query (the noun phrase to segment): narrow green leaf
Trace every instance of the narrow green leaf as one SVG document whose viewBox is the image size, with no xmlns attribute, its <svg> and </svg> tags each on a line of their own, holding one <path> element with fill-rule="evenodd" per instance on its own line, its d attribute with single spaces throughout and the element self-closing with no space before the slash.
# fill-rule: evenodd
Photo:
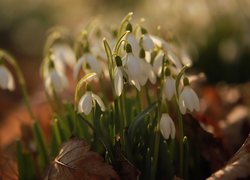
<svg viewBox="0 0 250 180">
<path fill-rule="evenodd" d="M 18 167 L 19 179 L 21 180 L 25 180 L 25 165 L 24 158 L 23 154 L 20 140 L 17 140 L 16 143 L 17 157 Z"/>
<path fill-rule="evenodd" d="M 33 128 L 35 140 L 36 145 L 38 152 L 39 163 L 41 170 L 44 170 L 46 166 L 47 166 L 49 162 L 49 158 L 47 153 L 46 148 L 44 141 L 44 139 L 39 126 L 37 122 L 35 120 L 33 123 Z"/>
<path fill-rule="evenodd" d="M 124 39 L 129 32 L 130 31 L 127 31 L 120 37 L 119 38 L 116 44 L 115 43 L 114 54 L 119 55 L 119 50 L 121 45 L 124 40 Z"/>
<path fill-rule="evenodd" d="M 183 166 L 184 172 L 184 179 L 188 179 L 188 169 L 189 155 L 189 147 L 188 140 L 187 136 L 184 136 L 183 140 L 183 144 L 184 152 L 183 151 L 184 155 L 184 164 L 183 162 L 184 168 Z"/>
<path fill-rule="evenodd" d="M 136 116 L 129 127 L 128 132 L 130 139 L 134 137 L 135 130 L 136 130 L 138 126 L 141 122 L 142 121 L 143 121 L 146 116 L 156 108 L 158 103 L 157 102 L 153 102 L 155 103 L 150 104 L 147 108 Z"/>
<path fill-rule="evenodd" d="M 121 22 L 120 28 L 119 28 L 117 36 L 119 38 L 124 30 L 125 30 L 127 23 L 131 20 L 133 13 L 134 12 L 129 12 L 123 19 Z"/>
<path fill-rule="evenodd" d="M 55 157 L 53 156 L 57 155 L 59 148 L 59 147 L 62 142 L 62 141 L 59 128 L 58 120 L 55 118 L 52 125 L 52 133 L 51 148 L 51 157 Z"/>
</svg>

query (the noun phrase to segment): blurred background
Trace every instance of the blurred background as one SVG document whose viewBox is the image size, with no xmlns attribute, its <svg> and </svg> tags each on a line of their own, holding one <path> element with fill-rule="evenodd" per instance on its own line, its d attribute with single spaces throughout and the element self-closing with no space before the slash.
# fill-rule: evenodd
<svg viewBox="0 0 250 180">
<path fill-rule="evenodd" d="M 0 48 L 5 49 L 16 57 L 20 64 L 27 82 L 28 89 L 31 94 L 41 87 L 42 85 L 39 75 L 39 68 L 42 58 L 42 54 L 47 32 L 52 26 L 59 25 L 66 27 L 73 37 L 79 32 L 81 28 L 92 20 L 97 17 L 106 25 L 117 26 L 123 17 L 130 11 L 134 12 L 134 19 L 138 20 L 145 17 L 145 25 L 151 33 L 161 33 L 161 36 L 181 44 L 188 51 L 194 62 L 194 69 L 198 72 L 204 72 L 207 77 L 207 85 L 213 85 L 222 82 L 232 84 L 247 83 L 250 79 L 250 0 L 191 0 L 187 1 L 175 0 L 112 0 L 76 0 L 72 1 L 62 0 L 24 0 L 20 1 L 16 0 L 0 0 Z M 13 105 L 18 105 L 17 103 L 21 96 L 20 91 L 10 92 L 1 90 L 0 97 L 1 101 L 0 106 L 0 119 L 3 119 L 6 114 L 13 109 Z"/>
<path fill-rule="evenodd" d="M 196 118 L 204 123 L 209 131 L 215 135 L 224 139 L 223 143 L 228 149 L 230 157 L 241 146 L 248 134 L 250 129 L 249 107 L 250 103 L 250 0 L 190 0 L 186 1 L 178 0 L 78 0 L 71 1 L 66 0 L 0 0 L 0 48 L 6 50 L 15 56 L 22 68 L 33 104 L 38 101 L 35 111 L 40 113 L 41 122 L 47 122 L 47 126 L 41 125 L 45 129 L 50 127 L 48 106 L 44 103 L 46 98 L 41 90 L 43 86 L 39 73 L 39 69 L 43 56 L 43 49 L 48 29 L 56 25 L 65 26 L 74 38 L 84 26 L 96 18 L 106 26 L 117 27 L 123 17 L 130 11 L 134 12 L 134 19 L 138 22 L 141 18 L 145 18 L 145 27 L 153 34 L 159 34 L 166 39 L 171 41 L 186 49 L 193 60 L 194 71 L 206 73 L 207 81 L 195 89 L 199 94 L 201 105 L 201 112 Z M 24 107 L 20 106 L 21 93 L 17 85 L 17 90 L 13 92 L 0 90 L 0 145 L 6 146 L 20 135 L 20 119 L 26 119 Z M 8 140 L 6 134 L 11 135 Z"/>
</svg>

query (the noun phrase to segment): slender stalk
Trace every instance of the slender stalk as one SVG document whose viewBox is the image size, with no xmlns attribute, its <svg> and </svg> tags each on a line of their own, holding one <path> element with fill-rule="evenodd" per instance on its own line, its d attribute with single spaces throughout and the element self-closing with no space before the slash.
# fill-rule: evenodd
<svg viewBox="0 0 250 180">
<path fill-rule="evenodd" d="M 29 114 L 33 121 L 34 119 L 35 121 L 35 117 L 31 107 L 29 98 L 23 74 L 20 68 L 15 59 L 11 55 L 6 52 L 2 50 L 0 50 L 0 57 L 4 57 L 4 58 L 8 63 L 12 65 L 15 70 L 17 77 L 19 85 L 20 85 L 21 91 L 25 105 L 26 108 Z"/>
<path fill-rule="evenodd" d="M 179 108 L 178 104 L 178 100 L 176 98 L 177 113 L 178 117 L 179 131 L 180 135 L 179 139 L 180 137 L 179 142 L 179 148 L 180 152 L 179 157 L 180 158 L 179 169 L 180 177 L 183 177 L 183 172 L 184 174 L 183 167 L 183 141 L 184 133 L 183 120 L 182 115 Z"/>
<path fill-rule="evenodd" d="M 159 146 L 160 142 L 160 137 L 159 124 L 160 118 L 159 114 L 160 115 L 161 104 L 159 101 L 159 105 L 157 109 L 157 120 L 156 125 L 154 129 L 155 133 L 154 143 L 153 150 L 153 159 L 150 170 L 150 180 L 152 180 L 156 179 L 156 175 L 158 162 Z"/>
</svg>

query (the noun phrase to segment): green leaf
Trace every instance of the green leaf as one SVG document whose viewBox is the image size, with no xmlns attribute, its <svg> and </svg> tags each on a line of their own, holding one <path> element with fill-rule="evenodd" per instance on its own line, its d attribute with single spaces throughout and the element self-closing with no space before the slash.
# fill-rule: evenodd
<svg viewBox="0 0 250 180">
<path fill-rule="evenodd" d="M 124 39 L 129 32 L 130 31 L 126 31 L 121 37 L 120 36 L 115 46 L 114 50 L 114 54 L 119 55 L 119 50 L 121 45 L 124 40 Z"/>
<path fill-rule="evenodd" d="M 124 30 L 125 30 L 127 24 L 132 18 L 133 12 L 129 12 L 123 19 L 121 22 L 120 28 L 119 28 L 117 36 L 119 38 Z"/>
<path fill-rule="evenodd" d="M 51 148 L 51 156 L 54 157 L 58 152 L 60 144 L 61 146 L 62 141 L 60 133 L 59 125 L 58 123 L 58 119 L 55 118 L 52 125 L 52 133 Z"/>
<path fill-rule="evenodd" d="M 22 148 L 20 140 L 17 140 L 16 143 L 17 156 L 18 166 L 18 171 L 19 179 L 22 180 L 32 179 L 36 179 L 36 175 L 32 159 L 30 154 L 24 153 Z"/>
<path fill-rule="evenodd" d="M 23 154 L 20 140 L 17 140 L 16 143 L 17 157 L 18 165 L 19 179 L 21 180 L 25 180 L 25 165 L 24 158 Z"/>
<path fill-rule="evenodd" d="M 35 140 L 36 145 L 38 153 L 39 163 L 41 170 L 44 170 L 46 166 L 47 166 L 49 162 L 49 158 L 47 153 L 46 148 L 44 141 L 44 139 L 39 126 L 37 122 L 38 121 L 34 121 L 33 124 L 33 128 Z"/>
<path fill-rule="evenodd" d="M 136 116 L 132 122 L 132 123 L 129 127 L 128 132 L 130 139 L 134 137 L 135 131 L 138 127 L 139 124 L 143 121 L 146 116 L 156 108 L 158 103 L 157 102 L 153 102 L 155 103 L 150 104 L 146 109 Z"/>
</svg>

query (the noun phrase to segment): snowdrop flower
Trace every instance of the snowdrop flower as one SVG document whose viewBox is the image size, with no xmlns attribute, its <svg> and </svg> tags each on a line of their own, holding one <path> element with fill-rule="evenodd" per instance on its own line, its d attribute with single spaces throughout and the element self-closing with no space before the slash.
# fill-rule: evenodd
<svg viewBox="0 0 250 180">
<path fill-rule="evenodd" d="M 140 89 L 139 76 L 141 75 L 141 71 L 139 62 L 138 58 L 136 58 L 132 52 L 132 48 L 130 44 L 127 44 L 126 49 L 127 54 L 126 59 L 127 74 L 128 76 L 129 82 L 135 86 L 138 90 L 139 92 L 141 88 Z"/>
<path fill-rule="evenodd" d="M 11 91 L 12 91 L 16 88 L 15 87 L 14 79 L 11 73 L 5 66 L 1 65 L 0 66 L 0 87 L 3 89 L 7 89 Z"/>
<path fill-rule="evenodd" d="M 66 77 L 63 72 L 60 72 L 55 69 L 52 64 L 52 66 L 49 70 L 48 73 L 45 77 L 45 87 L 50 94 L 52 94 L 52 90 L 55 90 L 56 93 L 60 93 L 61 92 L 67 87 L 68 83 L 68 81 Z"/>
<path fill-rule="evenodd" d="M 192 61 L 190 55 L 186 52 L 188 51 L 182 50 L 181 54 L 181 58 L 182 64 L 190 67 L 191 65 L 192 67 Z"/>
<path fill-rule="evenodd" d="M 175 127 L 174 123 L 172 119 L 169 115 L 168 113 L 163 113 L 160 120 L 160 129 L 161 133 L 164 138 L 165 139 L 169 139 L 169 135 L 173 140 L 175 137 Z"/>
<path fill-rule="evenodd" d="M 80 99 L 78 105 L 78 112 L 81 113 L 85 113 L 83 114 L 88 115 L 91 111 L 94 106 L 95 108 L 96 102 L 97 102 L 100 107 L 102 111 L 105 111 L 105 106 L 103 102 L 99 96 L 88 90 L 87 91 Z"/>
<path fill-rule="evenodd" d="M 170 101 L 174 95 L 175 93 L 175 80 L 171 75 L 170 70 L 168 67 L 165 71 L 166 79 L 165 77 L 163 88 L 163 92 L 165 97 Z"/>
<path fill-rule="evenodd" d="M 140 64 L 141 74 L 139 77 L 139 81 L 141 86 L 144 86 L 148 80 L 149 78 L 149 81 L 153 84 L 157 83 L 156 82 L 156 77 L 154 72 L 153 69 L 152 65 L 150 63 L 146 62 L 145 57 L 145 53 L 144 49 L 141 49 L 140 54 L 140 58 L 138 59 Z"/>
<path fill-rule="evenodd" d="M 141 28 L 141 31 L 143 35 L 141 40 L 141 44 L 144 50 L 147 51 L 152 51 L 154 47 L 154 45 L 153 41 L 150 37 L 146 30 L 147 29 Z"/>
<path fill-rule="evenodd" d="M 95 56 L 94 57 L 91 53 L 87 53 L 80 57 L 80 58 L 77 62 L 73 69 L 73 78 L 76 80 L 80 71 L 81 67 L 84 67 L 86 64 L 86 62 L 89 66 L 91 70 L 91 72 L 95 72 L 96 74 L 100 76 L 102 72 L 102 70 L 101 66 Z"/>
<path fill-rule="evenodd" d="M 140 51 L 140 47 L 138 42 L 135 37 L 132 33 L 132 26 L 129 22 L 126 28 L 126 30 L 131 31 L 127 34 L 126 39 L 126 41 L 130 44 L 133 50 L 134 55 L 138 56 Z"/>
<path fill-rule="evenodd" d="M 123 83 L 124 85 L 123 79 L 123 75 L 122 62 L 120 56 L 116 56 L 115 61 L 116 59 L 116 65 L 117 65 L 114 70 L 114 86 L 116 95 L 119 96 L 121 95 L 123 88 Z"/>
<path fill-rule="evenodd" d="M 54 47 L 52 47 L 55 57 L 55 61 L 59 61 L 63 62 L 63 63 L 68 65 L 69 67 L 73 67 L 76 61 L 75 55 L 72 49 L 68 44 L 64 43 L 58 43 L 52 46 Z"/>
<path fill-rule="evenodd" d="M 164 55 L 163 51 L 159 51 L 155 58 L 153 63 L 153 67 L 155 74 L 159 77 L 160 77 L 162 70 L 162 63 L 164 56 Z"/>
<path fill-rule="evenodd" d="M 200 106 L 199 104 L 199 100 L 197 95 L 191 87 L 190 88 L 189 82 L 187 78 L 184 78 L 184 88 L 180 95 L 179 100 L 179 104 L 180 110 L 182 114 L 185 114 L 187 109 L 188 109 L 192 112 L 194 110 L 199 111 Z"/>
</svg>

